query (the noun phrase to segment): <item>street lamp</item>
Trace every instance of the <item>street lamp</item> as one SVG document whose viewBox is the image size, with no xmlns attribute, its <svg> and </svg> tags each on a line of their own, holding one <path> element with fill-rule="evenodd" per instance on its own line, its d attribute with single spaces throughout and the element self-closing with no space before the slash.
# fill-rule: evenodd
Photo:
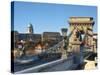
<svg viewBox="0 0 100 75">
<path fill-rule="evenodd" d="M 67 47 L 67 41 L 68 43 L 67 38 L 67 33 L 68 29 L 66 28 L 62 28 L 62 32 L 63 40 L 63 47 L 66 51 Z"/>
<path fill-rule="evenodd" d="M 68 29 L 67 28 L 63 28 L 61 29 L 62 33 L 63 41 L 62 50 L 63 48 L 62 54 L 62 58 L 64 58 L 62 59 L 67 58 L 67 50 L 66 52 L 67 48 L 67 44 L 68 46 L 67 42 L 68 44 L 67 37 L 67 33 Z"/>
<path fill-rule="evenodd" d="M 63 37 L 67 36 L 67 33 L 68 29 L 67 28 L 63 28 L 61 29 L 62 35 Z"/>
</svg>

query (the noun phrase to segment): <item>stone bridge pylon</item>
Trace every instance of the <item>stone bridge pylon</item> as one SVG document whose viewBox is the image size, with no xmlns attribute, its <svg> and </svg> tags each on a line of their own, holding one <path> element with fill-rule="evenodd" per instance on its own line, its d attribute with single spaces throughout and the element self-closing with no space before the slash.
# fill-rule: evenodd
<svg viewBox="0 0 100 75">
<path fill-rule="evenodd" d="M 93 28 L 94 22 L 92 17 L 70 17 L 68 21 L 70 26 L 69 25 L 70 29 L 71 34 L 72 33 L 69 38 L 68 51 L 69 52 L 73 53 L 73 54 L 75 57 L 75 63 L 79 63 L 79 64 L 83 62 L 83 51 L 85 51 L 85 49 L 90 49 L 88 50 L 93 51 Z"/>
<path fill-rule="evenodd" d="M 74 47 L 74 43 L 73 45 L 72 43 L 80 41 L 80 42 L 84 43 L 85 47 L 90 48 L 88 49 L 93 50 L 93 28 L 94 22 L 92 17 L 70 17 L 70 19 L 68 20 L 70 27 L 69 25 L 70 29 L 70 32 L 73 32 L 70 38 L 69 39 L 69 50 L 73 50 L 73 49 L 77 48 L 77 50 L 78 52 L 78 49 L 81 50 L 77 47 L 79 46 L 75 47 L 77 46 Z"/>
</svg>

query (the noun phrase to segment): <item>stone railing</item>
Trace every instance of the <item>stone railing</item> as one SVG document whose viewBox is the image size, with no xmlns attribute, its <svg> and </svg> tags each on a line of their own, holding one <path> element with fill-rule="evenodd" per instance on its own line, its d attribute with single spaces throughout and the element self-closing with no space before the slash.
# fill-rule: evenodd
<svg viewBox="0 0 100 75">
<path fill-rule="evenodd" d="M 66 59 L 61 59 L 47 63 L 43 64 L 33 67 L 27 69 L 17 72 L 16 73 L 16 74 L 27 73 L 41 72 L 47 72 L 60 71 L 70 70 L 73 65 L 73 56 L 70 57 Z"/>
</svg>

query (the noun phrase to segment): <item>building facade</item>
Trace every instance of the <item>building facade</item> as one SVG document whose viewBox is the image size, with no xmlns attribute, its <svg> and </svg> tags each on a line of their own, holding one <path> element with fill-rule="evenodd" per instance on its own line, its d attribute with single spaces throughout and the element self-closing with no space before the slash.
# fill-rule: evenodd
<svg viewBox="0 0 100 75">
<path fill-rule="evenodd" d="M 43 47 L 43 45 L 47 45 L 48 43 L 48 47 L 54 46 L 53 45 L 58 43 L 58 42 L 62 40 L 62 37 L 59 32 L 43 32 L 43 34 L 38 34 L 34 33 L 33 29 L 34 31 L 32 24 L 29 24 L 27 28 L 27 33 L 20 33 L 17 31 L 12 31 L 12 34 L 14 38 L 14 47 L 17 48 L 19 43 L 22 43 L 23 40 L 25 43 L 31 42 L 34 46 L 37 46 L 39 44 L 40 46 L 40 43 Z"/>
</svg>

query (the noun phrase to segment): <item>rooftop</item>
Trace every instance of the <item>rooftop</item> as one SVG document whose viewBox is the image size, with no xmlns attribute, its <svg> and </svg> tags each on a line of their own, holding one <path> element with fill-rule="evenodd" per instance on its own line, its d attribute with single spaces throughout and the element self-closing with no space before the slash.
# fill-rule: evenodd
<svg viewBox="0 0 100 75">
<path fill-rule="evenodd" d="M 43 32 L 43 35 L 56 35 L 54 36 L 59 35 L 61 34 L 58 32 Z"/>
</svg>

